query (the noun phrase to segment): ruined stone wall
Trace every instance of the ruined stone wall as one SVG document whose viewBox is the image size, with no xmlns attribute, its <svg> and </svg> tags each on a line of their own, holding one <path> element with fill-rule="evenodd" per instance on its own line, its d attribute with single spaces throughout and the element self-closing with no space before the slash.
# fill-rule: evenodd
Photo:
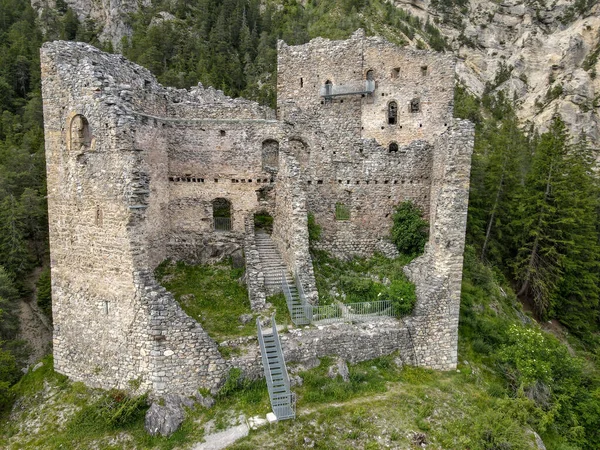
<svg viewBox="0 0 600 450">
<path fill-rule="evenodd" d="M 367 37 L 359 30 L 347 41 L 333 41 L 317 38 L 304 45 L 291 47 L 279 42 L 278 77 L 278 118 L 295 124 L 289 141 L 296 139 L 300 144 L 291 149 L 301 165 L 301 175 L 306 185 L 309 211 L 315 214 L 316 221 L 323 229 L 321 246 L 340 258 L 355 255 L 367 256 L 383 248 L 391 227 L 393 211 L 400 201 L 411 200 L 422 209 L 427 219 L 430 213 L 430 193 L 433 158 L 433 141 L 451 125 L 453 100 L 454 58 L 449 55 L 399 48 L 379 38 Z M 344 87 L 358 92 L 352 95 L 335 96 L 330 99 L 321 96 L 321 89 L 327 81 L 331 81 L 333 92 Z M 349 220 L 336 220 L 336 203 L 349 210 Z M 397 109 L 394 124 L 389 124 L 388 109 L 390 102 L 396 102 Z M 363 92 L 367 78 L 373 78 L 375 85 L 374 93 Z M 411 112 L 411 102 L 417 98 L 419 102 L 418 112 Z"/>
<path fill-rule="evenodd" d="M 332 42 L 320 39 L 296 48 L 280 44 L 278 120 L 272 111 L 247 100 L 229 98 L 215 89 L 198 86 L 189 91 L 161 87 L 148 71 L 116 55 L 105 54 L 85 44 L 58 42 L 43 45 L 42 60 L 53 300 L 55 364 L 58 371 L 94 386 L 127 388 L 131 380 L 156 393 L 192 393 L 199 387 L 214 389 L 224 380 L 227 367 L 214 343 L 198 323 L 184 313 L 171 295 L 157 285 L 151 273 L 167 257 L 198 262 L 216 261 L 246 247 L 248 271 L 254 270 L 252 241 L 247 237 L 254 212 L 266 211 L 275 217 L 273 236 L 289 269 L 297 270 L 308 297 L 314 299 L 316 291 L 308 247 L 307 210 L 313 212 L 323 231 L 320 245 L 340 257 L 390 250 L 387 240 L 395 205 L 412 199 L 432 222 L 426 253 L 405 270 L 417 286 L 418 299 L 414 314 L 382 337 L 349 325 L 326 342 L 312 341 L 313 347 L 287 349 L 292 359 L 336 353 L 352 361 L 398 350 L 406 353 L 409 341 L 416 362 L 423 366 L 446 369 L 456 366 L 458 312 L 473 130 L 468 122 L 451 123 L 453 60 L 449 57 L 394 48 L 384 41 L 356 33 L 350 40 Z M 369 69 L 377 83 L 375 93 L 325 100 L 318 91 L 327 78 L 336 85 L 363 83 Z M 219 197 L 230 201 L 232 230 L 219 232 L 213 229 L 213 201 Z M 398 102 L 397 122 L 391 125 L 386 114 L 390 100 Z M 419 97 L 420 111 L 409 113 L 410 95 Z M 258 289 L 252 305 L 258 307 L 265 301 Z M 343 206 L 348 217 L 335 216 L 339 205 Z"/>
<path fill-rule="evenodd" d="M 321 170 L 322 178 L 306 180 L 308 207 L 323 230 L 322 239 L 319 246 L 340 257 L 345 257 L 353 254 L 367 256 L 380 247 L 379 243 L 389 237 L 394 210 L 399 203 L 410 199 L 423 210 L 426 219 L 429 215 L 430 191 L 433 151 L 433 147 L 425 141 L 416 141 L 392 153 L 378 145 L 373 141 L 368 141 L 362 153 L 354 156 L 352 162 L 348 156 L 348 164 L 333 165 L 328 171 L 326 167 Z M 349 211 L 349 220 L 336 220 L 336 204 L 344 205 Z"/>
<path fill-rule="evenodd" d="M 454 55 L 398 47 L 378 37 L 365 37 L 363 30 L 358 30 L 349 40 L 333 41 L 317 38 L 304 45 L 288 46 L 280 41 L 278 49 L 278 112 L 283 120 L 297 108 L 304 111 L 319 122 L 324 132 L 344 147 L 348 141 L 339 142 L 340 134 L 348 135 L 348 139 L 376 139 L 380 145 L 386 147 L 392 142 L 402 145 L 418 139 L 432 140 L 449 126 L 452 118 L 455 59 Z M 358 94 L 335 97 L 329 102 L 319 94 L 326 81 L 331 81 L 334 92 L 341 85 L 352 89 Z M 388 104 L 395 101 L 398 107 L 397 120 L 391 125 L 388 120 Z M 374 93 L 360 93 L 368 77 L 376 81 Z M 411 100 L 419 100 L 419 112 L 411 112 Z M 325 153 L 329 154 L 334 149 L 326 148 Z"/>
<path fill-rule="evenodd" d="M 129 388 L 128 381 L 140 381 L 140 389 L 149 389 L 158 394 L 173 392 L 191 394 L 199 387 L 215 388 L 222 382 L 226 368 L 215 345 L 198 323 L 185 315 L 172 296 L 157 286 L 150 272 L 166 253 L 165 233 L 168 228 L 168 215 L 164 214 L 168 201 L 168 171 L 166 145 L 161 123 L 148 118 L 166 111 L 168 91 L 160 86 L 146 70 L 127 62 L 120 56 L 105 54 L 86 44 L 56 42 L 45 44 L 41 52 L 48 180 L 53 306 L 55 326 L 54 345 L 56 370 L 92 386 Z"/>
<path fill-rule="evenodd" d="M 56 370 L 91 385 L 108 387 L 119 386 L 138 376 L 137 368 L 142 359 L 129 344 L 139 305 L 133 280 L 134 259 L 128 231 L 131 212 L 128 206 L 129 177 L 122 174 L 132 171 L 137 161 L 133 151 L 118 151 L 127 145 L 127 139 L 115 131 L 123 119 L 121 112 L 111 101 L 115 92 L 109 90 L 115 87 L 95 59 L 82 57 L 88 49 L 84 44 L 45 44 L 42 53 L 42 63 L 51 259 L 54 323 L 54 362 Z"/>
<path fill-rule="evenodd" d="M 245 230 L 245 219 L 256 211 L 265 209 L 271 212 L 273 202 L 265 192 L 271 190 L 275 182 L 275 173 L 263 165 L 263 143 L 268 141 L 277 143 L 281 137 L 281 129 L 277 121 L 252 118 L 236 120 L 228 119 L 233 113 L 228 103 L 224 105 L 217 103 L 210 108 L 211 119 L 173 122 L 168 125 L 169 196 L 168 215 L 171 221 L 168 254 L 171 258 L 202 262 L 209 262 L 229 255 L 242 247 Z M 231 233 L 213 232 L 213 201 L 218 198 L 227 199 L 231 205 Z M 264 115 L 262 110 L 254 111 L 242 109 L 241 115 L 251 116 L 252 111 L 258 117 Z M 188 112 L 189 108 L 182 108 L 180 103 L 176 103 L 180 112 Z M 199 109 L 205 108 L 201 103 Z"/>
<path fill-rule="evenodd" d="M 471 155 L 473 150 L 474 130 L 473 123 L 458 119 L 450 130 L 439 137 L 435 144 L 431 207 L 432 217 L 429 241 L 424 255 L 418 258 L 405 268 L 405 272 L 416 285 L 417 301 L 413 315 L 407 320 L 414 329 L 414 341 L 419 364 L 428 367 L 447 370 L 456 367 L 457 361 L 458 327 L 464 246 L 468 206 Z"/>
<path fill-rule="evenodd" d="M 398 352 L 403 363 L 417 365 L 417 359 L 412 342 L 412 332 L 406 324 L 395 319 L 381 318 L 380 320 L 358 324 L 337 323 L 308 328 L 292 329 L 279 335 L 281 342 L 286 364 L 298 363 L 303 364 L 309 364 L 317 358 L 339 356 L 353 364 Z M 254 378 L 264 377 L 261 358 L 256 338 L 250 339 L 226 342 L 224 346 L 238 349 L 242 356 L 235 356 L 228 362 L 234 367 L 240 368 L 247 377 Z"/>
<path fill-rule="evenodd" d="M 286 265 L 299 279 L 308 301 L 315 303 L 318 299 L 311 257 L 309 251 L 309 245 L 307 222 L 306 197 L 299 174 L 300 168 L 294 156 L 288 154 L 287 150 L 279 154 L 279 171 L 275 194 L 276 198 L 275 213 L 276 220 L 274 221 L 272 239 L 276 244 Z"/>
<path fill-rule="evenodd" d="M 246 232 L 244 240 L 244 252 L 246 272 L 245 276 L 251 308 L 254 312 L 263 309 L 266 304 L 266 291 L 265 282 L 258 249 L 256 245 L 255 234 L 254 220 L 253 216 L 248 216 L 245 222 L 246 228 Z"/>
</svg>

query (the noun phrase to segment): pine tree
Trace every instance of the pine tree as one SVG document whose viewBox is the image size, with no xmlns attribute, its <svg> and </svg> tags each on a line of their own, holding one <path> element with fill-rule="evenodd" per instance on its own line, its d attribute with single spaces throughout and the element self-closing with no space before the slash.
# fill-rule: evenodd
<svg viewBox="0 0 600 450">
<path fill-rule="evenodd" d="M 14 273 L 23 273 L 29 266 L 30 258 L 25 237 L 25 225 L 22 219 L 23 216 L 21 206 L 16 198 L 11 194 L 6 197 L 0 204 L 0 263 L 8 270 Z"/>
<path fill-rule="evenodd" d="M 596 188 L 589 156 L 584 148 L 574 148 L 570 143 L 564 122 L 557 116 L 553 121 L 549 130 L 541 136 L 537 144 L 523 193 L 519 199 L 518 217 L 512 224 L 520 233 L 517 255 L 513 264 L 515 278 L 519 284 L 520 289 L 518 294 L 532 299 L 538 313 L 544 318 L 557 312 L 579 308 L 585 304 L 590 312 L 597 305 L 598 291 L 597 266 L 599 254 L 595 227 L 597 200 Z M 579 322 L 575 314 L 568 320 L 574 324 Z"/>
<path fill-rule="evenodd" d="M 598 228 L 597 230 L 600 192 L 595 168 L 596 156 L 590 149 L 585 138 L 581 138 L 577 144 L 573 146 L 566 159 L 567 171 L 567 189 L 561 194 L 566 196 L 560 201 L 569 207 L 570 216 L 566 226 L 570 237 L 565 250 L 565 257 L 562 277 L 552 298 L 553 314 L 572 331 L 585 337 L 590 333 L 598 329 L 600 284 L 600 250 Z"/>
</svg>

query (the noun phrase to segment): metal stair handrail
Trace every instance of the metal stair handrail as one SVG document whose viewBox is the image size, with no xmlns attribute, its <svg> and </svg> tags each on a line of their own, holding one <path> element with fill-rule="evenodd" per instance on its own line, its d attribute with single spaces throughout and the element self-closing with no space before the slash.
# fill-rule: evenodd
<svg viewBox="0 0 600 450">
<path fill-rule="evenodd" d="M 295 395 L 291 392 L 291 388 L 284 357 L 276 326 L 274 315 L 271 319 L 272 325 L 271 335 L 273 340 L 276 361 L 280 367 L 284 393 L 274 393 L 274 382 L 266 346 L 263 331 L 258 317 L 256 321 L 258 338 L 263 366 L 271 404 L 273 412 L 278 420 L 282 420 L 291 418 L 295 418 Z"/>
</svg>

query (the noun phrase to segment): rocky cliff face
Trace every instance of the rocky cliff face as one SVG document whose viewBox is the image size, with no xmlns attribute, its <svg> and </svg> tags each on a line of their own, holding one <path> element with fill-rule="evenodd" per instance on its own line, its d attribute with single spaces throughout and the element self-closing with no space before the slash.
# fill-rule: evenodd
<svg viewBox="0 0 600 450">
<path fill-rule="evenodd" d="M 103 30 L 99 38 L 104 41 L 110 41 L 115 49 L 119 49 L 122 37 L 130 34 L 130 28 L 126 23 L 126 19 L 128 14 L 135 11 L 141 6 L 149 5 L 151 0 L 65 0 L 69 7 L 74 11 L 81 22 L 87 19 L 91 19 L 101 26 Z M 45 8 L 56 8 L 56 0 L 31 0 L 32 7 L 38 12 Z"/>
<path fill-rule="evenodd" d="M 437 0 L 399 0 L 396 5 L 424 19 L 435 20 L 455 51 L 462 59 L 457 68 L 458 77 L 472 93 L 481 96 L 486 89 L 502 90 L 511 98 L 515 98 L 521 120 L 531 122 L 542 132 L 555 112 L 560 113 L 574 134 L 585 133 L 597 146 L 600 141 L 600 67 L 598 54 L 600 50 L 600 4 L 588 1 L 589 7 L 576 11 L 573 0 L 506 0 L 499 2 L 488 0 L 468 0 L 462 8 L 443 6 L 453 2 Z"/>
</svg>

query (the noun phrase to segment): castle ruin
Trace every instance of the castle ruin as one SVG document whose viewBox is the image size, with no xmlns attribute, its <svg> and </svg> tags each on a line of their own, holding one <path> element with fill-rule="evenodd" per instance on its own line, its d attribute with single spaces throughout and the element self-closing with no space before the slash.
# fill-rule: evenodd
<svg viewBox="0 0 600 450">
<path fill-rule="evenodd" d="M 398 351 L 411 364 L 443 370 L 456 368 L 458 321 L 471 157 L 474 133 L 472 123 L 452 118 L 455 56 L 399 47 L 358 30 L 349 40 L 333 41 L 318 38 L 297 47 L 278 42 L 277 111 L 243 99 L 233 99 L 212 88 L 173 89 L 160 86 L 150 72 L 118 55 L 106 54 L 85 43 L 61 42 L 46 43 L 41 50 L 47 169 L 54 328 L 54 369 L 91 386 L 127 388 L 136 379 L 140 388 L 160 395 L 168 393 L 192 394 L 200 388 L 217 389 L 233 363 L 225 360 L 201 325 L 183 312 L 171 294 L 155 282 L 153 271 L 165 258 L 209 263 L 242 251 L 246 259 L 248 289 L 253 310 L 263 308 L 267 292 L 254 241 L 253 214 L 264 211 L 274 218 L 272 237 L 288 270 L 297 276 L 311 301 L 318 301 L 308 243 L 307 212 L 311 212 L 322 229 L 321 247 L 339 257 L 394 252 L 387 238 L 396 205 L 408 199 L 420 206 L 431 225 L 425 253 L 405 269 L 417 289 L 417 303 L 412 316 L 377 328 L 342 324 L 329 331 L 305 329 L 297 338 L 306 344 L 284 343 L 286 358 L 297 359 L 338 354 L 354 362 Z"/>
</svg>

